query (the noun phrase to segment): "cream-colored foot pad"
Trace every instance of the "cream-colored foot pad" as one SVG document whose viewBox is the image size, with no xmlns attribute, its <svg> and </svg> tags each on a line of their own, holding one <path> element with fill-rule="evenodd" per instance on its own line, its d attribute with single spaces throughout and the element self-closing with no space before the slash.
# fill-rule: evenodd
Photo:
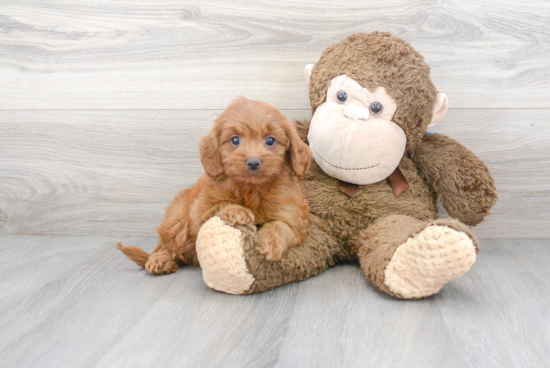
<svg viewBox="0 0 550 368">
<path fill-rule="evenodd" d="M 232 294 L 241 294 L 250 289 L 250 287 L 255 280 L 253 276 L 249 272 L 246 264 L 244 255 L 241 231 L 228 225 L 218 217 L 213 217 L 204 224 L 199 231 L 196 243 L 196 249 L 199 262 L 202 269 L 204 282 L 210 287 L 216 290 Z"/>
<path fill-rule="evenodd" d="M 409 239 L 403 244 L 399 246 L 385 269 L 385 283 L 391 291 L 405 298 L 419 298 L 429 296 L 438 292 L 444 285 L 467 272 L 476 260 L 476 249 L 470 237 L 464 233 L 445 226 L 431 225 Z"/>
</svg>

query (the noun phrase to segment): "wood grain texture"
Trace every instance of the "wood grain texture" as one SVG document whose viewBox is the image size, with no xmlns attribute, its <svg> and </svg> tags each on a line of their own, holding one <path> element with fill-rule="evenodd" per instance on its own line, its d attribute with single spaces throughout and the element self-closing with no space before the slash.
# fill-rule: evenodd
<svg viewBox="0 0 550 368">
<path fill-rule="evenodd" d="M 457 351 L 469 367 L 545 367 L 550 365 L 550 290 L 549 273 L 550 249 L 548 240 L 540 241 L 502 240 L 488 240 L 482 243 L 479 261 L 470 273 L 452 283 L 435 297 L 445 320 Z"/>
<path fill-rule="evenodd" d="M 550 80 L 550 2 L 514 0 L 481 2 L 476 0 L 434 1 L 374 1 L 352 0 L 346 2 L 265 0 L 251 2 L 243 0 L 201 1 L 160 0 L 152 2 L 59 0 L 55 1 L 18 0 L 0 3 L 0 109 L 222 109 L 236 95 L 243 94 L 255 99 L 267 100 L 284 109 L 305 109 L 309 108 L 307 88 L 303 75 L 304 65 L 316 62 L 325 48 L 355 32 L 389 31 L 412 43 L 425 57 L 432 67 L 433 79 L 439 90 L 448 94 L 453 108 L 550 108 Z"/>
<path fill-rule="evenodd" d="M 134 238 L 119 239 L 95 237 L 90 238 L 74 237 L 1 237 L 0 250 L 19 253 L 19 262 L 1 259 L 0 268 L 0 310 L 0 355 L 4 367 L 75 367 L 92 366 L 141 316 L 160 297 L 175 278 L 170 276 L 160 279 L 136 278 L 134 272 L 129 272 L 120 264 L 124 259 L 114 247 L 117 240 L 147 248 L 152 239 Z M 14 295 L 10 290 L 17 290 L 18 295 Z"/>
<path fill-rule="evenodd" d="M 282 367 L 453 367 L 464 367 L 462 356 L 457 353 L 439 308 L 432 298 L 413 302 L 397 300 L 376 290 L 367 280 L 357 265 L 344 265 L 335 267 L 306 282 L 293 285 L 299 292 L 277 366 Z"/>
<path fill-rule="evenodd" d="M 57 111 L 42 110 L 38 111 L 0 111 L 0 234 L 87 234 L 154 235 L 156 226 L 161 222 L 165 208 L 178 191 L 193 184 L 202 173 L 197 147 L 200 137 L 206 134 L 217 111 L 192 110 L 188 111 Z M 550 110 L 454 109 L 433 130 L 449 135 L 470 148 L 487 163 L 496 181 L 499 200 L 488 219 L 473 231 L 482 238 L 538 238 L 550 236 L 547 220 L 550 216 L 550 154 L 548 150 L 550 143 Z M 300 110 L 284 110 L 288 117 L 307 118 L 311 112 Z"/>
<path fill-rule="evenodd" d="M 239 296 L 224 294 L 210 289 L 203 283 L 201 271 L 197 267 L 184 269 L 184 274 L 177 276 L 177 281 L 125 336 L 118 341 L 98 362 L 97 367 L 110 367 L 125 366 L 134 367 L 173 366 L 176 360 L 179 366 L 190 367 L 273 367 L 280 353 L 281 348 L 295 304 L 298 290 L 293 287 L 283 287 L 272 292 L 248 296 Z M 143 331 L 148 331 L 146 338 Z"/>
<path fill-rule="evenodd" d="M 152 366 L 207 367 L 375 367 L 545 367 L 550 365 L 550 267 L 550 247 L 547 240 L 485 240 L 478 261 L 469 273 L 448 285 L 434 297 L 417 301 L 397 300 L 375 290 L 365 278 L 357 265 L 336 266 L 316 277 L 256 295 L 234 296 L 213 291 L 203 283 L 200 267 L 185 267 L 170 275 L 152 276 L 129 261 L 113 247 L 117 241 L 136 245 L 150 251 L 154 248 L 155 237 L 7 236 L 0 237 L 0 357 L 3 367 L 148 367 Z"/>
</svg>

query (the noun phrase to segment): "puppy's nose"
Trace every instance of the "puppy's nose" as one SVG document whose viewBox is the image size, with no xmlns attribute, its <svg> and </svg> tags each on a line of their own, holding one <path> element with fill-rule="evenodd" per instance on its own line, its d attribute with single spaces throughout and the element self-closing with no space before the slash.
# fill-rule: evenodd
<svg viewBox="0 0 550 368">
<path fill-rule="evenodd" d="M 246 162 L 247 167 L 251 170 L 254 171 L 260 168 L 261 164 L 261 161 L 257 158 L 249 158 Z"/>
</svg>

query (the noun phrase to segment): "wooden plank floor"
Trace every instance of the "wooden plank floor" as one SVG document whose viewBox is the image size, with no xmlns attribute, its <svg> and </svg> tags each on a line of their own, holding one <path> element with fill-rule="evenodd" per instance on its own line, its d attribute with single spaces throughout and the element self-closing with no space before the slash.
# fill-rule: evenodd
<svg viewBox="0 0 550 368">
<path fill-rule="evenodd" d="M 203 283 L 200 267 L 182 268 L 175 274 L 158 277 L 150 276 L 124 258 L 113 246 L 117 240 L 152 250 L 155 239 L 150 237 L 18 236 L 5 235 L 0 237 L 0 360 L 2 367 L 311 367 L 549 367 L 550 360 L 550 240 L 484 240 L 479 260 L 468 274 L 450 284 L 435 297 L 417 301 L 396 300 L 373 289 L 356 265 L 340 265 L 312 279 L 253 296 L 231 296 L 211 290 Z"/>
</svg>

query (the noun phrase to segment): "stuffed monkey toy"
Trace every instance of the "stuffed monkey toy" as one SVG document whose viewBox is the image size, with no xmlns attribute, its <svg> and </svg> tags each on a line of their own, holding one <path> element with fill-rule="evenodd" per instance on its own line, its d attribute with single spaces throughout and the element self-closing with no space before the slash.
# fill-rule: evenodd
<svg viewBox="0 0 550 368">
<path fill-rule="evenodd" d="M 409 43 L 389 33 L 375 32 L 368 34 L 356 33 L 326 49 L 317 64 L 305 66 L 313 116 L 311 121 L 296 121 L 300 136 L 310 146 L 314 159 L 301 187 L 308 200 L 311 211 L 307 238 L 302 245 L 288 250 L 280 261 L 268 261 L 259 252 L 256 227 L 252 225 L 231 227 L 215 216 L 202 226 L 197 239 L 197 251 L 205 282 L 214 289 L 233 294 L 256 293 L 313 276 L 340 262 L 358 262 L 366 276 L 376 288 L 397 298 L 416 299 L 433 295 L 449 282 L 467 272 L 475 262 L 479 251 L 478 241 L 468 228 L 482 221 L 496 201 L 494 181 L 486 165 L 469 150 L 454 140 L 443 135 L 427 133 L 427 129 L 444 116 L 448 106 L 448 98 L 437 91 L 430 78 L 430 69 L 420 54 Z M 437 199 L 451 216 L 446 219 L 437 219 Z"/>
</svg>

